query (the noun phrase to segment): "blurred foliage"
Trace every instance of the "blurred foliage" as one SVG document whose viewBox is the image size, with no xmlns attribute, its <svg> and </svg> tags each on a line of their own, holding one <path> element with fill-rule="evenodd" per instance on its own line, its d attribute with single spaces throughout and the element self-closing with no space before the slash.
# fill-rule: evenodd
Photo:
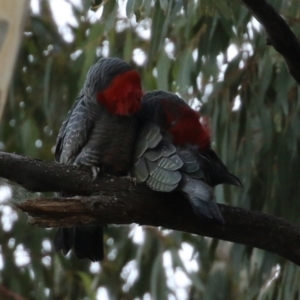
<svg viewBox="0 0 300 300">
<path fill-rule="evenodd" d="M 128 61 L 142 73 L 144 90 L 162 89 L 177 92 L 194 107 L 199 108 L 202 114 L 210 117 L 215 149 L 232 172 L 241 178 L 245 188 L 217 187 L 216 192 L 217 201 L 273 214 L 299 224 L 300 164 L 299 150 L 300 126 L 300 95 L 298 86 L 288 73 L 281 56 L 265 44 L 265 34 L 251 15 L 238 1 L 215 0 L 189 1 L 164 0 L 148 1 L 137 0 L 109 1 L 83 1 L 79 7 L 68 0 L 75 20 L 61 28 L 57 26 L 48 1 L 39 1 L 40 12 L 31 12 L 26 25 L 23 41 L 0 130 L 0 150 L 52 160 L 55 141 L 60 125 L 79 92 L 88 69 L 100 56 L 118 56 Z M 5 205 L 0 206 L 0 215 L 3 229 L 0 233 L 1 248 L 0 271 L 0 285 L 28 299 L 103 299 L 105 290 L 111 299 L 299 299 L 300 272 L 298 267 L 275 255 L 245 246 L 163 229 L 132 226 L 110 227 L 105 232 L 107 258 L 100 264 L 76 260 L 71 254 L 66 258 L 54 251 L 51 245 L 54 231 L 35 228 L 26 224 L 26 216 Z M 299 33 L 300 11 L 298 0 L 271 0 L 272 4 L 288 21 L 294 32 Z M 88 10 L 92 4 L 96 13 Z M 55 12 L 61 9 L 56 5 Z"/>
</svg>

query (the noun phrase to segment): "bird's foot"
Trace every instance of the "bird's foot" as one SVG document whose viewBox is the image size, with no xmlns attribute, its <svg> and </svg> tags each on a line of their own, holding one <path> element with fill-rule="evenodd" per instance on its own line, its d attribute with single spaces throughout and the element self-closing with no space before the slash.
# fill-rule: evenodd
<svg viewBox="0 0 300 300">
<path fill-rule="evenodd" d="M 135 185 L 137 184 L 137 178 L 133 176 L 130 174 L 129 174 L 126 176 L 123 177 L 128 180 Z"/>
<path fill-rule="evenodd" d="M 99 167 L 93 166 L 91 168 L 93 176 L 93 181 L 94 181 L 100 172 L 101 170 Z"/>
</svg>

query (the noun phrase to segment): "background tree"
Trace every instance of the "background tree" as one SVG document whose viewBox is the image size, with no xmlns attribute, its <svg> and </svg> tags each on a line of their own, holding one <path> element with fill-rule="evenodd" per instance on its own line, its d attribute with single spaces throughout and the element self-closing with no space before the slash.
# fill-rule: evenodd
<svg viewBox="0 0 300 300">
<path fill-rule="evenodd" d="M 264 32 L 245 7 L 238 2 L 216 1 L 110 1 L 104 2 L 95 14 L 88 10 L 87 1 L 69 2 L 74 18 L 70 26 L 58 28 L 53 16 L 64 7 L 51 6 L 49 1 L 31 1 L 40 7 L 38 12 L 34 6 L 27 21 L 22 44 L 0 129 L 0 148 L 5 151 L 52 160 L 55 141 L 59 127 L 81 88 L 88 68 L 101 56 L 117 56 L 131 62 L 141 73 L 145 90 L 162 89 L 177 92 L 193 106 L 211 119 L 215 149 L 232 172 L 241 178 L 245 189 L 239 190 L 227 186 L 215 188 L 218 202 L 266 212 L 286 219 L 297 224 L 300 205 L 298 197 L 300 191 L 299 130 L 299 89 L 295 81 L 289 74 L 282 57 L 270 47 L 266 47 Z M 107 259 L 100 264 L 76 260 L 72 255 L 67 258 L 53 252 L 51 241 L 55 230 L 45 230 L 26 225 L 26 216 L 4 203 L 0 209 L 2 229 L 1 233 L 0 294 L 11 290 L 27 299 L 92 299 L 106 291 L 111 299 L 293 299 L 299 297 L 300 274 L 296 265 L 270 253 L 241 245 L 159 228 L 139 228 L 135 226 L 109 227 L 105 234 Z M 297 0 L 288 1 L 269 1 L 284 16 L 295 33 L 299 31 L 299 5 Z M 29 197 L 25 192 L 14 187 L 14 197 Z"/>
</svg>

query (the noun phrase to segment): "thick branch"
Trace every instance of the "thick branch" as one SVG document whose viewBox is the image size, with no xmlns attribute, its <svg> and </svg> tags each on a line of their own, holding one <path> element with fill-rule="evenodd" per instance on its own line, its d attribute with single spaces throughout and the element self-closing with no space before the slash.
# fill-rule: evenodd
<svg viewBox="0 0 300 300">
<path fill-rule="evenodd" d="M 294 77 L 298 84 L 300 84 L 300 44 L 297 38 L 283 19 L 267 1 L 263 0 L 241 0 L 248 8 L 255 17 L 261 24 L 265 29 L 268 35 L 267 43 L 273 46 L 284 58 L 287 64 L 290 74 Z"/>
<path fill-rule="evenodd" d="M 177 193 L 160 193 L 154 192 L 142 185 L 135 186 L 126 179 L 104 175 L 94 181 L 91 174 L 71 166 L 57 164 L 50 162 L 42 161 L 2 152 L 0 156 L 0 176 L 14 181 L 33 191 L 64 191 L 75 194 L 86 195 L 100 191 L 99 195 L 93 197 L 71 198 L 33 199 L 15 205 L 30 215 L 30 223 L 43 227 L 49 227 L 70 226 L 84 224 L 126 224 L 137 223 L 143 225 L 161 226 L 172 229 L 216 238 L 257 247 L 280 255 L 300 265 L 300 235 L 299 228 L 279 218 L 261 213 L 226 205 L 219 205 L 227 224 L 222 228 L 207 220 L 196 217 L 185 197 Z"/>
<path fill-rule="evenodd" d="M 82 198 L 74 198 L 32 199 L 16 206 L 30 215 L 30 223 L 42 227 L 72 226 L 82 224 L 127 224 L 136 223 L 142 225 L 161 226 L 172 229 L 254 246 L 280 255 L 300 265 L 300 239 L 299 228 L 280 218 L 227 205 L 219 205 L 227 224 L 222 228 L 209 221 L 196 217 L 187 201 L 183 196 L 176 194 L 160 194 L 134 188 L 130 191 L 118 191 L 102 193 L 98 196 Z"/>
<path fill-rule="evenodd" d="M 127 191 L 131 185 L 128 180 L 123 180 L 116 182 L 114 178 L 109 176 L 105 176 L 100 179 L 96 178 L 94 181 L 90 171 L 79 170 L 77 167 L 66 165 L 58 164 L 54 162 L 44 161 L 9 153 L 0 152 L 0 177 L 6 178 L 19 184 L 30 191 L 37 192 L 65 192 L 76 195 L 89 195 L 96 193 L 100 190 L 104 191 L 108 189 L 110 191 L 126 189 Z"/>
</svg>

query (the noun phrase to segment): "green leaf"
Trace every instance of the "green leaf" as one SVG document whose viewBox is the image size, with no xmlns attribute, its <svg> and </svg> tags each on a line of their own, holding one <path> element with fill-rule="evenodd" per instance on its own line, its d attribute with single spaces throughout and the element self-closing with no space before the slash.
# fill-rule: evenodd
<svg viewBox="0 0 300 300">
<path fill-rule="evenodd" d="M 36 123 L 34 119 L 28 119 L 26 120 L 25 120 L 20 128 L 20 131 L 23 145 L 24 153 L 25 154 L 32 157 L 36 157 L 37 155 L 37 149 L 35 145 L 36 140 L 39 138 L 39 131 Z"/>
<path fill-rule="evenodd" d="M 169 90 L 169 74 L 171 65 L 171 61 L 165 52 L 166 51 L 162 51 L 159 57 L 157 65 L 157 81 L 158 89 L 165 90 Z"/>
<path fill-rule="evenodd" d="M 168 0 L 159 0 L 160 2 L 160 6 L 162 10 L 166 13 L 168 6 Z"/>
<path fill-rule="evenodd" d="M 125 43 L 124 46 L 123 57 L 125 61 L 130 61 L 132 57 L 133 45 L 133 40 L 132 33 L 129 29 L 126 33 Z"/>
<path fill-rule="evenodd" d="M 180 60 L 180 64 L 179 68 L 176 82 L 178 86 L 179 93 L 183 94 L 186 93 L 187 89 L 191 84 L 190 77 L 190 73 L 192 72 L 194 65 L 194 61 L 193 61 L 191 49 L 188 48 L 183 54 L 181 59 Z"/>
<path fill-rule="evenodd" d="M 103 15 L 105 19 L 105 28 L 108 32 L 109 31 L 114 28 L 117 16 L 116 16 L 118 8 L 118 6 L 116 2 L 114 1 L 109 1 L 104 7 Z"/>
<path fill-rule="evenodd" d="M 149 46 L 148 59 L 151 60 L 156 59 L 159 52 L 162 44 L 163 34 L 163 27 L 166 19 L 164 14 L 162 10 L 160 9 L 158 1 L 156 1 L 154 14 L 152 22 L 151 33 L 150 48 Z"/>
<path fill-rule="evenodd" d="M 153 297 L 155 299 L 167 300 L 168 299 L 166 282 L 166 278 L 165 271 L 163 265 L 162 255 L 157 255 L 155 260 L 153 264 L 153 267 L 151 275 L 150 290 Z"/>
<path fill-rule="evenodd" d="M 218 8 L 218 10 L 226 19 L 230 19 L 232 16 L 232 11 L 228 4 L 226 0 L 214 0 L 214 2 Z"/>
<path fill-rule="evenodd" d="M 200 2 L 201 10 L 203 13 L 204 14 L 208 15 L 213 17 L 215 14 L 215 10 L 216 4 L 215 6 L 215 1 L 205 0 L 201 1 Z"/>
<path fill-rule="evenodd" d="M 83 284 L 87 295 L 90 295 L 89 298 L 89 299 L 93 300 L 97 298 L 91 295 L 94 294 L 92 292 L 91 285 L 92 287 L 92 277 L 87 274 L 87 273 L 79 271 L 76 271 L 77 275 L 81 278 Z"/>
<path fill-rule="evenodd" d="M 126 14 L 128 18 L 130 18 L 132 14 L 135 3 L 135 0 L 128 0 L 126 6 Z"/>
</svg>

